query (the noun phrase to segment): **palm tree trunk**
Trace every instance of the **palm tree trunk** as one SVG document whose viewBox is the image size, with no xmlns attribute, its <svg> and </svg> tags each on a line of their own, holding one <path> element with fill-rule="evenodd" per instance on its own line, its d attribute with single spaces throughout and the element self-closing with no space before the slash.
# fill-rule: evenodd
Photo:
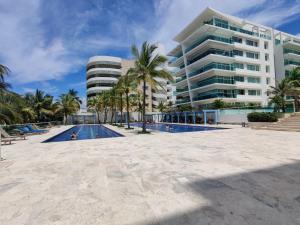
<svg viewBox="0 0 300 225">
<path fill-rule="evenodd" d="M 123 118 L 123 96 L 121 92 L 120 96 L 121 100 L 120 98 L 120 107 L 121 115 L 120 126 L 123 126 L 123 120 L 122 122 Z"/>
<path fill-rule="evenodd" d="M 130 128 L 130 124 L 129 119 L 130 121 L 129 116 L 129 96 L 127 91 L 126 93 L 126 104 L 127 118 L 127 125 L 129 130 Z"/>
<path fill-rule="evenodd" d="M 295 112 L 298 112 L 299 110 L 299 97 L 298 96 L 294 96 L 294 102 L 295 108 Z"/>
<path fill-rule="evenodd" d="M 145 114 L 146 106 L 146 81 L 145 76 L 144 74 L 143 83 L 143 108 L 142 113 L 143 119 L 142 117 L 143 121 L 142 132 L 145 133 L 146 133 L 146 118 Z"/>
<path fill-rule="evenodd" d="M 98 124 L 101 124 L 100 117 L 98 109 L 96 112 L 97 114 Z"/>
<path fill-rule="evenodd" d="M 104 124 L 106 124 L 107 116 L 107 107 L 105 107 L 104 110 Z"/>
</svg>

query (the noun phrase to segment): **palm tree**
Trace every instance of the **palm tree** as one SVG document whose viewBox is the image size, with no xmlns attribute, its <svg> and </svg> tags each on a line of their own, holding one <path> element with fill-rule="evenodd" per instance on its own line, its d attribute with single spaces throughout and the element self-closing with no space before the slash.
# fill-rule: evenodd
<svg viewBox="0 0 300 225">
<path fill-rule="evenodd" d="M 69 94 L 62 94 L 60 97 L 59 104 L 58 102 L 59 110 L 63 112 L 64 118 L 64 124 L 66 124 L 68 117 L 68 116 L 73 114 L 77 112 L 80 108 L 80 104 L 78 100 L 73 96 Z"/>
<path fill-rule="evenodd" d="M 164 69 L 160 68 L 167 62 L 167 58 L 156 53 L 157 46 L 152 44 L 148 44 L 147 42 L 144 42 L 140 50 L 134 45 L 132 47 L 132 53 L 135 58 L 135 67 L 132 72 L 135 74 L 135 78 L 138 83 L 142 82 L 143 88 L 143 109 L 142 113 L 143 121 L 142 133 L 146 133 L 146 119 L 145 115 L 146 109 L 146 82 L 151 88 L 156 89 L 157 86 L 161 86 L 159 82 L 155 78 L 161 78 L 172 81 L 173 79 L 172 75 Z"/>
<path fill-rule="evenodd" d="M 272 102 L 276 104 L 279 103 L 277 106 L 281 108 L 282 112 L 286 112 L 286 106 L 285 101 L 286 97 L 290 92 L 293 86 L 293 82 L 291 82 L 289 78 L 287 78 L 287 77 L 282 80 L 278 84 L 276 87 L 271 86 L 271 90 L 268 91 L 272 94 L 271 101 Z"/>
<path fill-rule="evenodd" d="M 103 97 L 102 95 L 98 95 L 94 97 L 89 99 L 88 103 L 88 107 L 91 109 L 93 109 L 96 113 L 97 115 L 98 123 L 101 124 L 100 115 L 100 113 L 103 109 Z"/>
<path fill-rule="evenodd" d="M 299 106 L 300 87 L 300 67 L 297 67 L 292 70 L 287 78 L 290 82 L 291 82 L 292 86 L 289 92 L 289 94 L 291 97 L 292 95 L 294 99 L 295 111 L 298 112 L 300 107 Z"/>
<path fill-rule="evenodd" d="M 114 86 L 113 88 L 109 90 L 108 94 L 109 102 L 109 106 L 111 110 L 111 116 L 110 123 L 113 124 L 113 119 L 115 115 L 117 102 L 116 95 L 117 95 L 116 90 L 116 89 Z"/>
<path fill-rule="evenodd" d="M 5 76 L 8 75 L 10 71 L 8 67 L 5 66 L 0 64 L 0 91 L 5 90 L 7 90 L 10 86 L 11 85 L 6 82 L 5 81 Z"/>
<path fill-rule="evenodd" d="M 123 95 L 125 92 L 124 83 L 124 79 L 123 81 L 122 76 L 118 81 L 115 87 L 116 89 L 116 91 L 119 96 L 118 100 L 121 116 L 120 122 L 120 126 L 123 127 Z"/>
<path fill-rule="evenodd" d="M 79 96 L 78 95 L 78 91 L 77 91 L 74 89 L 69 89 L 68 94 L 72 96 L 81 104 L 82 104 L 82 102 Z"/>
<path fill-rule="evenodd" d="M 106 123 L 107 119 L 108 109 L 109 111 L 110 97 L 110 91 L 104 91 L 101 93 L 102 97 L 104 110 L 104 116 L 103 123 Z"/>
<path fill-rule="evenodd" d="M 167 107 L 161 100 L 161 103 L 160 101 L 157 107 L 157 109 L 160 111 L 158 112 L 162 112 L 161 113 L 166 111 Z"/>
</svg>

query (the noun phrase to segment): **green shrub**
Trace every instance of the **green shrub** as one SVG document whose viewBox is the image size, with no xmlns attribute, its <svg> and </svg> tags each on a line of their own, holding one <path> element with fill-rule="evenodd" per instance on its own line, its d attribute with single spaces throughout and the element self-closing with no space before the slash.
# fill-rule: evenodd
<svg viewBox="0 0 300 225">
<path fill-rule="evenodd" d="M 251 112 L 253 113 L 249 113 L 247 116 L 249 122 L 277 122 L 278 120 L 278 115 L 276 113 L 262 112 Z"/>
</svg>

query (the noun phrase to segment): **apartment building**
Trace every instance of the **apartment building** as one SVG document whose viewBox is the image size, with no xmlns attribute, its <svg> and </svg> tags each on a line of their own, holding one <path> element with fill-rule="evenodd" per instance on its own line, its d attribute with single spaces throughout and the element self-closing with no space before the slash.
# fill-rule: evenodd
<svg viewBox="0 0 300 225">
<path fill-rule="evenodd" d="M 288 69 L 291 62 L 285 60 L 291 60 L 294 64 L 295 57 L 294 46 L 300 43 L 295 43 L 295 37 L 289 39 L 279 32 L 275 32 L 272 28 L 257 24 L 225 14 L 211 8 L 207 8 L 173 39 L 179 44 L 167 54 L 171 59 L 168 66 L 177 67 L 176 75 L 176 105 L 189 104 L 196 109 L 200 109 L 208 107 L 217 99 L 221 99 L 226 102 L 231 103 L 238 106 L 250 104 L 257 104 L 263 106 L 267 106 L 269 97 L 267 91 L 271 86 L 275 86 L 276 74 L 279 79 L 279 74 L 285 73 L 284 68 Z M 278 52 L 281 52 L 281 56 L 275 57 Z M 289 52 L 292 48 L 293 52 Z M 276 67 L 280 67 L 281 71 Z"/>
<path fill-rule="evenodd" d="M 92 56 L 88 61 L 86 69 L 87 89 L 87 99 L 95 96 L 101 93 L 106 90 L 110 90 L 118 81 L 119 78 L 127 73 L 128 69 L 134 67 L 134 60 L 122 59 L 118 57 L 106 56 Z M 163 79 L 156 79 L 162 85 L 154 89 L 149 86 L 149 84 L 146 84 L 146 112 L 153 112 L 157 111 L 157 107 L 161 101 L 165 103 L 168 99 L 168 95 L 171 96 L 171 93 L 167 92 L 170 83 Z M 143 87 L 141 83 L 138 87 L 140 93 L 142 93 Z"/>
</svg>

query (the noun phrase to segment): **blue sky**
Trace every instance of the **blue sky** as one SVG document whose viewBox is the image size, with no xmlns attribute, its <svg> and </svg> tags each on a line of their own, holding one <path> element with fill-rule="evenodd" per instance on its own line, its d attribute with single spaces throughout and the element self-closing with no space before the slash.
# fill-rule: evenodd
<svg viewBox="0 0 300 225">
<path fill-rule="evenodd" d="M 85 94 L 85 65 L 89 57 L 95 55 L 109 55 L 130 58 L 130 46 L 134 43 L 138 45 L 145 40 L 155 43 L 159 42 L 163 46 L 161 51 L 167 51 L 175 45 L 172 39 L 179 31 L 208 6 L 215 8 L 221 11 L 282 30 L 296 35 L 300 34 L 300 0 L 169 0 L 41 0 L 0 0 L 0 63 L 8 66 L 11 70 L 9 81 L 13 86 L 13 90 L 19 93 L 30 92 L 37 88 L 41 89 L 57 97 L 71 88 L 78 90 L 80 95 L 84 100 Z"/>
</svg>

